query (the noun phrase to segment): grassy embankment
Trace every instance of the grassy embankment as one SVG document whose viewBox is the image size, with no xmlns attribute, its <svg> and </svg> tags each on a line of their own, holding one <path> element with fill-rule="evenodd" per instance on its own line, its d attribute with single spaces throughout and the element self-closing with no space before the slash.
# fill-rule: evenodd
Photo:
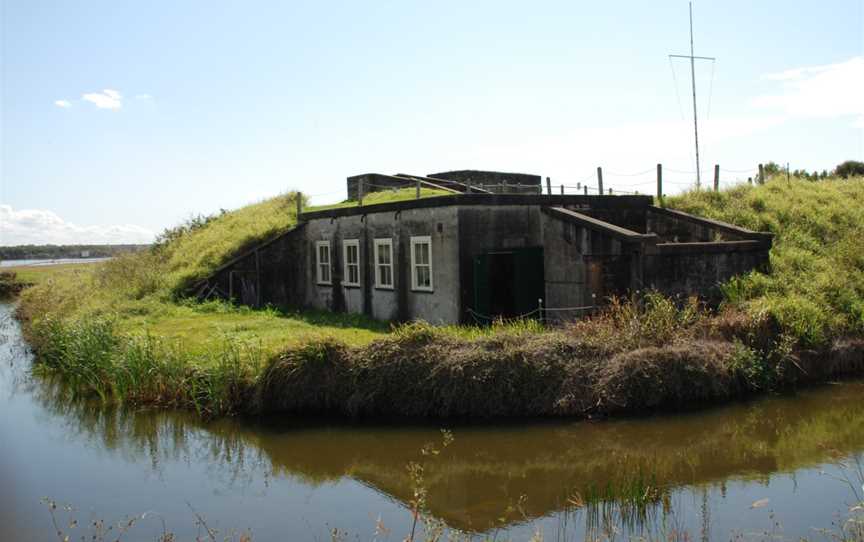
<svg viewBox="0 0 864 542">
<path fill-rule="evenodd" d="M 811 181 L 776 179 L 763 186 L 745 186 L 719 193 L 699 192 L 668 199 L 668 206 L 775 233 L 771 275 L 751 274 L 725 285 L 726 302 L 719 311 L 707 311 L 694 301 L 680 304 L 650 293 L 640 302 L 615 303 L 601 315 L 565 328 L 546 330 L 534 322 L 521 322 L 484 329 L 428 326 L 419 322 L 395 329 L 363 318 L 320 313 L 284 314 L 274 310 L 253 311 L 220 303 L 193 304 L 177 297 L 187 286 L 245 248 L 293 225 L 295 204 L 292 195 L 279 197 L 172 232 L 154 251 L 119 258 L 36 286 L 23 293 L 19 312 L 45 367 L 59 369 L 79 391 L 126 402 L 191 406 L 210 414 L 283 410 L 297 412 L 326 411 L 358 416 L 397 414 L 415 416 L 566 415 L 585 416 L 689 406 L 831 377 L 839 373 L 863 372 L 859 337 L 864 337 L 864 256 L 860 249 L 864 212 L 855 202 L 864 200 L 863 179 Z M 414 195 L 409 192 L 372 194 L 364 203 Z"/>
</svg>

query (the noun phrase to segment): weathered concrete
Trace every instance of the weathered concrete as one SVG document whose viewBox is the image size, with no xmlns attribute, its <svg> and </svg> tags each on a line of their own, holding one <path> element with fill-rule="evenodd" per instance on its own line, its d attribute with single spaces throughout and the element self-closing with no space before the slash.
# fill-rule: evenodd
<svg viewBox="0 0 864 542">
<path fill-rule="evenodd" d="M 328 218 L 308 219 L 305 226 L 305 241 L 310 248 L 306 275 L 300 279 L 305 283 L 304 306 L 329 310 L 362 313 L 381 320 L 400 320 L 423 319 L 438 324 L 459 321 L 458 270 L 458 215 L 456 207 L 433 207 L 390 212 L 374 212 L 367 214 L 356 214 L 337 219 Z M 413 290 L 411 286 L 410 238 L 429 235 L 432 243 L 432 266 L 433 292 Z M 393 265 L 394 285 L 392 289 L 376 288 L 374 284 L 374 239 L 391 239 L 393 244 Z M 357 238 L 360 242 L 360 286 L 344 286 L 344 258 L 342 240 Z M 316 284 L 315 241 L 330 241 L 333 279 L 331 285 Z"/>
<path fill-rule="evenodd" d="M 514 173 L 474 170 L 458 170 L 431 174 L 426 176 L 435 179 L 440 179 L 458 182 L 466 185 L 484 188 L 492 192 L 501 193 L 534 194 L 542 194 L 541 176 L 532 174 Z"/>
<path fill-rule="evenodd" d="M 772 236 L 652 205 L 650 196 L 563 196 L 465 193 L 448 196 L 408 200 L 370 206 L 338 208 L 300 214 L 300 226 L 256 247 L 221 268 L 196 290 L 199 296 L 217 295 L 257 307 L 267 303 L 288 307 L 306 307 L 365 314 L 376 319 L 394 321 L 421 319 L 436 323 L 476 322 L 478 300 L 511 296 L 520 307 L 533 307 L 535 291 L 552 319 L 569 319 L 585 315 L 585 310 L 559 310 L 601 305 L 611 296 L 652 288 L 670 295 L 696 295 L 718 300 L 719 284 L 736 275 L 753 270 L 768 271 Z M 411 288 L 411 237 L 429 236 L 432 250 L 432 292 Z M 391 239 L 393 287 L 375 286 L 374 239 Z M 358 240 L 360 277 L 358 285 L 345 284 L 343 240 Z M 316 283 L 316 245 L 320 241 L 330 242 L 332 284 Z M 487 290 L 501 287 L 502 276 L 514 285 L 503 292 Z M 528 282 L 518 283 L 519 272 L 532 276 Z"/>
</svg>

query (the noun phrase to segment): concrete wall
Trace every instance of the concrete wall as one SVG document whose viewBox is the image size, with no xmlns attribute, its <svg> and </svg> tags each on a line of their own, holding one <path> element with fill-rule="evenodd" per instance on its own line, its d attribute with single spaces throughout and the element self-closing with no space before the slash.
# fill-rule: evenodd
<svg viewBox="0 0 864 542">
<path fill-rule="evenodd" d="M 721 295 L 719 284 L 735 276 L 754 270 L 769 272 L 769 251 L 770 247 L 759 241 L 745 241 L 704 243 L 658 244 L 656 253 L 645 257 L 645 281 L 647 286 L 654 288 L 668 295 L 683 296 L 698 294 L 710 302 L 720 301 Z"/>
<path fill-rule="evenodd" d="M 460 313 L 458 215 L 456 206 L 353 215 L 331 219 L 327 218 L 309 220 L 305 226 L 306 262 L 304 305 L 311 307 L 342 312 L 362 313 L 377 319 L 400 321 L 422 319 L 434 323 L 458 322 Z M 430 236 L 432 244 L 432 273 L 434 292 L 416 291 L 411 288 L 410 240 L 411 236 Z M 393 261 L 394 289 L 381 289 L 374 286 L 373 246 L 375 238 L 390 238 L 393 243 Z M 358 239 L 360 243 L 360 287 L 342 285 L 344 256 L 342 241 L 347 239 Z M 316 281 L 315 242 L 330 240 L 332 264 L 332 285 L 319 285 Z"/>
<path fill-rule="evenodd" d="M 676 211 L 672 211 L 651 206 L 645 215 L 647 232 L 657 234 L 662 241 L 668 243 L 710 242 L 725 240 L 735 241 L 753 238 L 752 232 L 726 224 L 697 217 Z"/>
<path fill-rule="evenodd" d="M 545 260 L 546 288 L 545 306 L 553 309 L 594 306 L 602 304 L 609 295 L 624 293 L 631 285 L 630 256 L 622 242 L 609 234 L 543 214 L 543 240 Z M 553 311 L 549 312 L 548 317 L 564 320 L 581 317 L 589 311 Z"/>
<path fill-rule="evenodd" d="M 512 193 L 539 194 L 543 192 L 540 175 L 474 170 L 460 170 L 430 174 L 426 176 L 433 179 L 441 179 L 458 182 L 470 186 L 477 186 L 496 193 Z M 505 189 L 504 184 L 509 185 Z"/>
<path fill-rule="evenodd" d="M 303 230 L 302 226 L 264 243 L 240 256 L 224 266 L 207 280 L 207 284 L 200 288 L 199 295 L 206 296 L 212 289 L 212 294 L 224 298 L 233 300 L 238 303 L 253 306 L 262 306 L 268 304 L 283 307 L 302 307 L 304 295 L 302 289 L 304 282 L 301 278 L 305 273 L 305 261 L 303 255 Z"/>
<path fill-rule="evenodd" d="M 542 246 L 544 255 L 545 306 L 552 308 L 571 308 L 602 303 L 606 296 L 618 293 L 630 286 L 630 255 L 623 252 L 623 243 L 611 235 L 557 219 L 542 212 L 540 205 L 514 205 L 510 206 L 463 206 L 459 210 L 461 279 L 461 294 L 463 308 L 474 307 L 474 258 L 482 253 L 518 248 Z M 572 311 L 554 313 L 567 318 L 581 316 L 585 312 Z M 462 321 L 473 322 L 463 310 Z"/>
</svg>

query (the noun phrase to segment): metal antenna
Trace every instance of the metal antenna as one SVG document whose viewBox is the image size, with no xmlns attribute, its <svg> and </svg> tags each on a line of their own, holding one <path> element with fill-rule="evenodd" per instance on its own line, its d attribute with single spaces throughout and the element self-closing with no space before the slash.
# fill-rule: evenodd
<svg viewBox="0 0 864 542">
<path fill-rule="evenodd" d="M 701 187 L 701 173 L 699 151 L 697 105 L 695 79 L 695 59 L 716 61 L 715 57 L 703 57 L 694 55 L 693 27 L 692 12 L 692 2 L 689 2 L 690 41 L 690 55 L 669 55 L 670 58 L 686 58 L 690 60 L 691 68 L 691 79 L 693 102 L 694 132 L 695 140 L 696 176 L 697 189 Z"/>
</svg>

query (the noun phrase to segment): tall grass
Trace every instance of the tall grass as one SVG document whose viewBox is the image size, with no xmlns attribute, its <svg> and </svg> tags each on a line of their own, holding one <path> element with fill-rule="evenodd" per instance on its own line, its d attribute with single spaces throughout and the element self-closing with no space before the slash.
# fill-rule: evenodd
<svg viewBox="0 0 864 542">
<path fill-rule="evenodd" d="M 114 320 L 103 318 L 67 323 L 47 317 L 32 327 L 32 337 L 39 349 L 40 370 L 50 369 L 59 373 L 75 392 L 83 396 L 95 396 L 105 403 L 120 402 L 136 405 L 151 404 L 193 408 L 204 416 L 233 414 L 245 403 L 250 389 L 263 363 L 262 353 L 255 344 L 245 344 L 227 340 L 201 355 L 194 355 L 180 343 L 155 337 L 149 334 L 121 335 L 116 333 Z"/>
</svg>

